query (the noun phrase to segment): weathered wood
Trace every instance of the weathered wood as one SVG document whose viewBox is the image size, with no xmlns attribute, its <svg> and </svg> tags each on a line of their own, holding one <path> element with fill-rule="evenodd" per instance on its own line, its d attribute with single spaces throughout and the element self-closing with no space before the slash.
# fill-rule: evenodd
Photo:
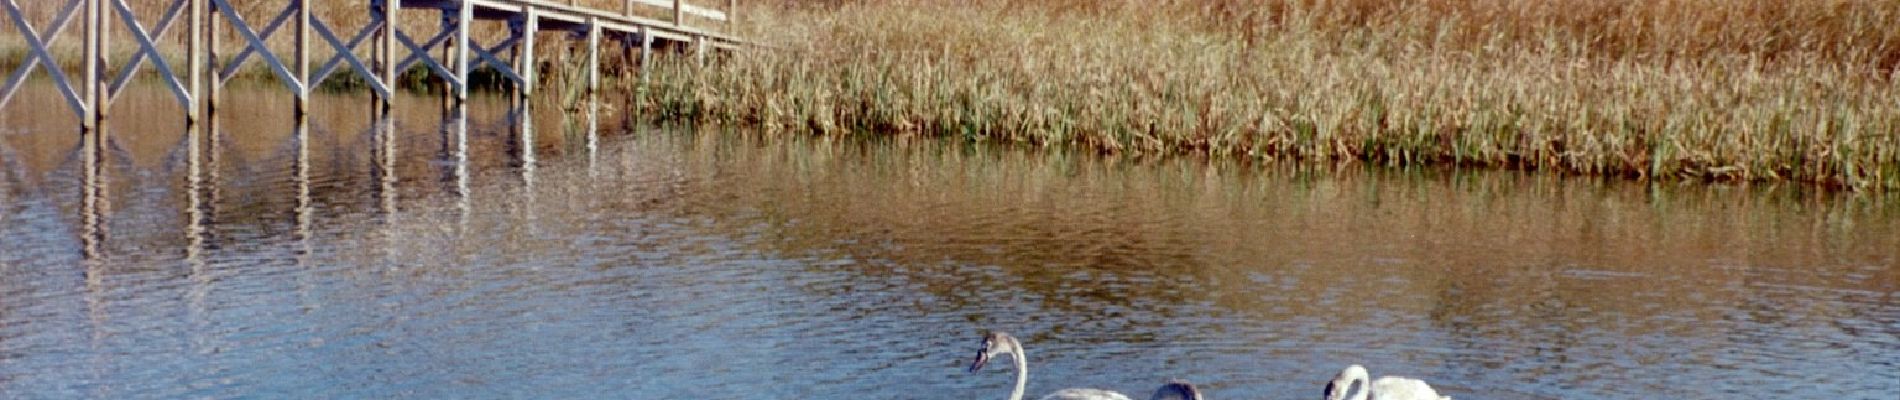
<svg viewBox="0 0 1900 400">
<path fill-rule="evenodd" d="M 249 28 L 241 16 L 235 13 L 227 0 L 211 0 L 215 2 L 234 30 L 247 42 L 250 49 L 261 56 L 272 67 L 271 71 L 294 93 L 304 93 L 304 82 L 281 61 L 267 46 L 265 40 Z M 241 66 L 241 55 L 240 60 L 227 67 L 224 79 L 228 79 L 230 74 L 234 74 L 237 67 Z"/>
<path fill-rule="evenodd" d="M 402 0 L 382 0 L 381 19 L 383 23 L 380 49 L 382 57 L 382 78 L 390 90 L 392 95 L 398 90 L 401 70 L 395 65 L 396 43 L 396 37 L 400 27 L 398 15 Z M 384 111 L 388 111 L 393 105 L 393 98 L 386 97 L 381 99 Z"/>
<path fill-rule="evenodd" d="M 538 13 L 533 7 L 524 11 L 525 18 L 523 32 L 522 56 L 516 61 L 522 65 L 519 69 L 521 73 L 520 92 L 524 99 L 531 99 L 538 81 L 536 57 L 536 36 L 540 30 Z"/>
<path fill-rule="evenodd" d="M 443 30 L 427 42 L 419 45 L 404 33 L 397 31 L 396 38 L 410 50 L 411 54 L 396 65 L 396 70 L 401 71 L 406 70 L 419 62 L 423 63 L 440 77 L 453 83 L 458 82 L 455 72 L 438 62 L 435 58 L 428 55 L 429 51 L 438 46 L 444 46 L 454 34 L 454 30 Z"/>
<path fill-rule="evenodd" d="M 683 0 L 622 0 L 618 11 L 590 9 L 573 0 L 370 0 L 365 6 L 370 22 L 345 38 L 313 12 L 314 0 L 265 0 L 275 12 L 264 25 L 255 25 L 235 11 L 232 0 L 161 0 L 166 7 L 156 21 L 140 21 L 127 0 L 64 0 L 44 30 L 27 21 L 18 0 L 2 0 L 12 30 L 20 32 L 28 51 L 0 88 L 0 108 L 10 103 L 32 72 L 44 66 L 86 131 L 97 129 L 113 102 L 142 72 L 153 71 L 183 108 L 187 123 L 213 119 L 224 83 L 236 76 L 255 55 L 294 96 L 299 114 L 305 114 L 314 88 L 346 65 L 365 80 L 386 111 L 392 104 L 403 71 L 419 62 L 450 83 L 444 100 L 459 103 L 468 99 L 471 73 L 487 64 L 516 84 L 523 98 L 534 93 L 539 77 L 535 37 L 542 29 L 563 30 L 587 38 L 587 92 L 590 103 L 599 101 L 600 42 L 604 37 L 622 41 L 622 56 L 630 58 L 634 39 L 640 40 L 641 83 L 647 82 L 654 42 L 673 48 L 691 47 L 702 61 L 711 51 L 737 48 L 745 43 L 734 34 L 738 2 L 727 0 L 722 10 L 693 5 Z M 442 30 L 422 44 L 402 33 L 399 11 L 405 7 L 441 10 Z M 75 76 L 56 66 L 53 41 L 73 25 L 84 27 L 82 70 Z M 475 23 L 500 20 L 514 25 L 508 40 L 485 47 L 470 36 Z M 122 28 L 137 46 L 127 60 L 111 61 L 110 32 Z M 165 39 L 182 18 L 187 31 L 181 40 L 185 62 L 164 58 L 174 41 Z M 232 29 L 242 44 L 230 58 L 221 57 L 221 29 Z M 706 28 L 687 27 L 688 19 L 726 22 Z M 295 28 L 291 40 L 271 41 L 274 35 L 287 26 Z M 335 51 L 327 60 L 315 59 L 324 44 Z M 375 42 L 366 56 L 356 52 L 367 42 Z M 671 15 L 657 18 L 639 16 L 659 14 L 663 10 Z M 436 46 L 444 49 L 439 56 L 431 54 Z"/>
<path fill-rule="evenodd" d="M 107 91 L 112 96 L 104 101 L 108 106 L 116 101 L 122 89 L 142 66 L 149 55 L 160 74 L 160 79 L 167 83 L 175 98 L 183 108 L 189 109 L 193 103 L 191 93 L 160 53 L 153 38 L 164 34 L 181 11 L 186 0 L 175 1 L 162 18 L 154 33 L 149 36 L 128 5 L 122 0 L 111 0 L 112 4 L 115 8 L 123 23 L 138 42 L 140 49 L 127 66 L 122 69 L 118 77 L 112 82 Z"/>
<path fill-rule="evenodd" d="M 588 77 L 586 84 L 587 95 L 590 113 L 597 107 L 599 84 L 599 47 L 602 31 L 598 18 L 590 18 L 591 25 L 587 37 L 587 59 L 586 66 Z"/>
<path fill-rule="evenodd" d="M 202 0 L 206 11 L 206 19 L 202 28 L 205 42 L 205 50 L 203 56 L 205 63 L 205 71 L 208 75 L 203 88 L 201 117 L 206 120 L 207 138 L 214 138 L 217 132 L 217 121 L 215 117 L 215 112 L 222 92 L 223 80 L 218 72 L 222 70 L 223 63 L 219 57 L 219 48 L 222 41 L 219 27 L 213 15 L 224 12 L 215 1 L 207 0 Z M 216 158 L 215 152 L 212 157 Z"/>
<path fill-rule="evenodd" d="M 309 0 L 293 0 L 296 8 L 297 30 L 295 36 L 295 75 L 299 81 L 307 83 L 297 87 L 295 92 L 296 112 L 300 117 L 308 113 L 308 104 L 312 87 L 316 84 L 311 78 L 311 33 L 313 32 L 312 13 Z"/>
<path fill-rule="evenodd" d="M 639 33 L 641 42 L 640 49 L 640 81 L 643 91 L 650 78 L 650 68 L 652 52 L 653 38 L 651 35 L 651 28 L 643 26 L 639 28 Z"/>
<path fill-rule="evenodd" d="M 260 49 L 247 46 L 242 50 L 229 62 L 225 64 L 225 68 L 221 69 L 216 77 L 221 84 L 227 81 L 236 74 L 236 70 L 244 65 L 250 57 L 257 53 Z M 287 22 L 289 22 L 294 14 L 295 9 L 287 7 L 279 12 L 262 30 L 254 34 L 267 41 Z M 219 14 L 236 13 L 227 6 L 219 7 Z M 223 0 L 213 0 L 215 5 Z M 212 21 L 214 31 L 216 21 Z M 245 29 L 249 29 L 248 24 Z"/>
<path fill-rule="evenodd" d="M 48 72 L 53 78 L 55 85 L 66 99 L 74 114 L 83 119 L 88 118 L 89 103 L 83 94 L 78 91 L 51 55 L 45 42 L 55 39 L 77 11 L 77 6 L 82 5 L 84 0 L 76 0 L 68 4 L 65 10 L 61 12 L 52 25 L 47 28 L 47 36 L 43 39 L 26 20 L 15 0 L 6 0 L 7 11 L 16 28 L 21 32 L 32 52 L 22 63 L 7 82 L 5 87 L 0 89 L 0 106 L 7 105 L 36 65 L 45 64 Z"/>
<path fill-rule="evenodd" d="M 672 0 L 672 25 L 681 27 L 685 26 L 685 4 L 683 0 Z"/>
<path fill-rule="evenodd" d="M 186 106 L 186 116 L 187 124 L 196 124 L 200 115 L 200 100 L 205 93 L 203 85 L 204 81 L 205 59 L 200 55 L 205 54 L 204 44 L 204 25 L 206 21 L 206 0 L 189 0 L 189 14 L 187 26 L 187 51 L 186 51 L 189 87 L 194 96 L 192 103 Z M 194 153 L 191 166 L 196 167 L 198 160 Z M 198 147 L 194 138 L 193 151 Z M 195 170 L 191 179 L 197 179 Z M 194 190 L 193 196 L 197 195 Z"/>
<path fill-rule="evenodd" d="M 459 75 L 455 93 L 455 98 L 458 104 L 467 101 L 469 90 L 469 79 L 471 75 L 473 66 L 470 61 L 472 52 L 469 50 L 471 29 L 474 19 L 472 14 L 475 6 L 470 0 L 461 0 L 458 10 L 460 16 L 456 25 L 456 34 L 455 45 L 457 53 L 455 60 L 457 66 L 456 71 Z"/>
<path fill-rule="evenodd" d="M 380 98 L 393 96 L 393 92 L 378 75 L 358 57 L 354 53 L 354 49 L 375 30 L 375 26 L 366 27 L 361 30 L 346 43 L 341 40 L 320 19 L 312 17 L 311 24 L 316 32 L 335 50 L 335 54 L 315 74 L 308 78 L 309 84 L 306 89 L 319 85 L 331 75 L 340 62 L 347 62 Z"/>
<path fill-rule="evenodd" d="M 100 60 L 102 56 L 102 38 L 106 32 L 101 13 L 102 0 L 86 0 L 85 21 L 84 65 L 82 76 L 84 80 L 86 107 L 81 123 L 82 130 L 94 130 L 101 114 L 98 107 L 103 103 L 102 88 L 100 80 L 102 66 Z M 48 54 L 44 59 L 53 60 Z"/>
</svg>

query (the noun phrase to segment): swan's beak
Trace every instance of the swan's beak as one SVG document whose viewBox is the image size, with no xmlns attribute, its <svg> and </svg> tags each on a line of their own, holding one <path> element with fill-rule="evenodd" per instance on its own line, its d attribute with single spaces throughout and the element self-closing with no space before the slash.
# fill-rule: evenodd
<svg viewBox="0 0 1900 400">
<path fill-rule="evenodd" d="M 990 359 L 989 352 L 980 350 L 968 370 L 970 372 L 976 372 L 985 366 Z"/>
</svg>

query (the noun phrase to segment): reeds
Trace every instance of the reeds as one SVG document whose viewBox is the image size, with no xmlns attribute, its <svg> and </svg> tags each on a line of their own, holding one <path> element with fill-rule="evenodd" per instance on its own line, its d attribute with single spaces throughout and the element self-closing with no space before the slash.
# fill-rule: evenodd
<svg viewBox="0 0 1900 400">
<path fill-rule="evenodd" d="M 937 135 L 1147 154 L 1203 153 L 1233 158 L 1371 162 L 1396 165 L 1457 164 L 1652 178 L 1688 178 L 1743 181 L 1787 180 L 1854 189 L 1900 189 L 1900 29 L 1900 2 L 1840 0 L 1409 0 L 1084 1 L 1080 0 L 895 1 L 746 3 L 743 30 L 774 49 L 749 51 L 705 69 L 683 62 L 658 62 L 650 89 L 639 103 L 649 116 L 754 124 L 774 131 Z"/>
</svg>

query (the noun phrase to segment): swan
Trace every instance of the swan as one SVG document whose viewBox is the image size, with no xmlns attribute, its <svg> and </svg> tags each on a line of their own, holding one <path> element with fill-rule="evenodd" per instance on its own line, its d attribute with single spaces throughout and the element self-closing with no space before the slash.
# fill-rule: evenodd
<svg viewBox="0 0 1900 400">
<path fill-rule="evenodd" d="M 1014 364 L 1016 372 L 1015 385 L 1008 400 L 1022 400 L 1025 391 L 1027 379 L 1027 364 L 1023 347 L 1017 339 L 1003 332 L 991 332 L 985 336 L 982 346 L 968 370 L 973 373 L 980 370 L 993 358 L 1008 355 Z M 1072 388 L 1058 391 L 1042 397 L 1041 400 L 1131 400 L 1128 396 L 1112 391 L 1098 389 Z M 1174 379 L 1158 388 L 1150 399 L 1155 400 L 1203 400 L 1197 388 L 1189 382 Z"/>
<path fill-rule="evenodd" d="M 1369 382 L 1369 373 L 1362 365 L 1353 364 L 1344 369 L 1329 382 L 1324 391 L 1326 400 L 1369 400 L 1407 400 L 1450 400 L 1449 396 L 1440 396 L 1427 384 L 1421 380 L 1395 376 L 1385 376 Z M 1357 386 L 1357 391 L 1351 390 Z"/>
</svg>

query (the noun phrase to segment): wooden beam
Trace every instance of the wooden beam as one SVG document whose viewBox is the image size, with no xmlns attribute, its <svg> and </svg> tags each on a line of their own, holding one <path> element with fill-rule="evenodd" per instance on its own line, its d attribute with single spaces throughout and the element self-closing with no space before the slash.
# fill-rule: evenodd
<svg viewBox="0 0 1900 400">
<path fill-rule="evenodd" d="M 602 31 L 598 18 L 591 18 L 587 38 L 587 62 L 586 67 L 588 76 L 587 83 L 587 94 L 590 111 L 597 107 L 597 102 L 599 82 L 599 47 Z"/>
<path fill-rule="evenodd" d="M 295 36 L 295 75 L 299 81 L 308 83 L 296 88 L 295 96 L 296 104 L 296 114 L 301 117 L 308 113 L 308 104 L 312 86 L 316 84 L 311 78 L 311 34 L 313 30 L 312 13 L 309 0 L 295 0 L 297 29 Z"/>
<path fill-rule="evenodd" d="M 401 71 L 397 68 L 395 57 L 396 51 L 396 38 L 400 28 L 400 20 L 398 16 L 401 0 L 383 0 L 381 16 L 383 23 L 380 49 L 382 56 L 382 79 L 390 90 L 392 97 L 398 89 Z M 393 106 L 393 98 L 382 98 L 383 111 L 389 111 Z"/>
<path fill-rule="evenodd" d="M 123 68 L 118 79 L 112 82 L 106 91 L 112 95 L 104 101 L 108 105 L 114 102 L 123 87 L 142 65 L 146 55 L 150 55 L 163 80 L 168 84 L 175 98 L 183 108 L 189 109 L 193 103 L 190 91 L 179 81 L 179 77 L 160 53 L 153 37 L 148 34 L 124 0 L 110 0 L 127 29 L 138 43 L 141 48 L 131 62 Z M 157 35 L 162 35 L 170 26 L 186 1 L 175 1 L 157 28 Z"/>
<path fill-rule="evenodd" d="M 684 0 L 672 0 L 672 25 L 678 27 L 684 27 L 685 9 L 685 5 Z"/>
<path fill-rule="evenodd" d="M 85 17 L 85 40 L 83 52 L 84 62 L 82 77 L 84 81 L 86 109 L 81 122 L 82 130 L 94 130 L 101 114 L 98 108 L 103 102 L 101 76 L 101 67 L 100 62 L 102 37 L 106 31 L 101 14 L 101 10 L 104 0 L 86 0 Z"/>
<path fill-rule="evenodd" d="M 5 4 L 14 26 L 26 40 L 31 52 L 25 57 L 0 89 L 0 107 L 4 107 L 17 93 L 33 70 L 43 63 L 48 67 L 48 73 L 54 77 L 56 85 L 67 98 L 72 106 L 76 106 L 73 111 L 82 118 L 85 114 L 83 101 L 61 68 L 54 62 L 45 44 L 55 41 L 70 23 L 86 0 L 71 0 L 57 13 L 53 21 L 45 30 L 37 32 L 23 17 L 23 13 L 15 0 L 6 0 Z"/>
<path fill-rule="evenodd" d="M 455 88 L 455 99 L 459 105 L 467 101 L 469 90 L 469 80 L 472 70 L 471 56 L 473 52 L 469 50 L 471 27 L 474 21 L 473 12 L 475 6 L 470 0 L 460 0 L 458 6 L 459 17 L 456 26 L 455 45 L 456 51 L 455 62 L 459 81 Z"/>
<path fill-rule="evenodd" d="M 34 28 L 27 22 L 20 8 L 14 0 L 6 0 L 7 12 L 33 52 L 19 68 L 4 90 L 4 94 L 0 94 L 0 106 L 4 106 L 24 81 L 27 75 L 36 64 L 45 64 L 48 72 L 53 78 L 62 95 L 66 98 L 76 116 L 82 119 L 82 125 L 86 125 L 90 119 L 90 100 L 87 95 L 79 92 L 51 55 L 45 42 L 58 34 L 59 28 L 63 28 L 64 22 L 56 20 L 54 27 L 48 27 L 52 31 L 45 40 L 34 32 Z M 85 0 L 80 0 L 68 5 L 78 5 Z M 66 16 L 71 16 L 70 9 Z"/>
<path fill-rule="evenodd" d="M 531 100 L 538 80 L 536 54 L 536 39 L 539 29 L 539 12 L 534 8 L 530 7 L 524 11 L 525 17 L 521 56 L 516 61 L 521 65 L 519 69 L 521 74 L 520 91 L 524 100 Z"/>
<path fill-rule="evenodd" d="M 187 56 L 188 81 L 193 97 L 192 103 L 186 106 L 186 114 L 187 124 L 195 124 L 200 114 L 200 100 L 205 93 L 203 86 L 204 81 L 203 77 L 206 66 L 204 56 L 204 25 L 206 21 L 206 13 L 205 0 L 189 0 L 189 14 L 187 26 Z M 191 163 L 195 169 L 199 161 L 194 153 Z M 197 150 L 197 144 L 194 138 L 192 150 Z M 195 170 L 191 177 L 195 182 L 197 178 Z M 193 189 L 193 197 L 195 198 L 197 190 Z"/>
</svg>

